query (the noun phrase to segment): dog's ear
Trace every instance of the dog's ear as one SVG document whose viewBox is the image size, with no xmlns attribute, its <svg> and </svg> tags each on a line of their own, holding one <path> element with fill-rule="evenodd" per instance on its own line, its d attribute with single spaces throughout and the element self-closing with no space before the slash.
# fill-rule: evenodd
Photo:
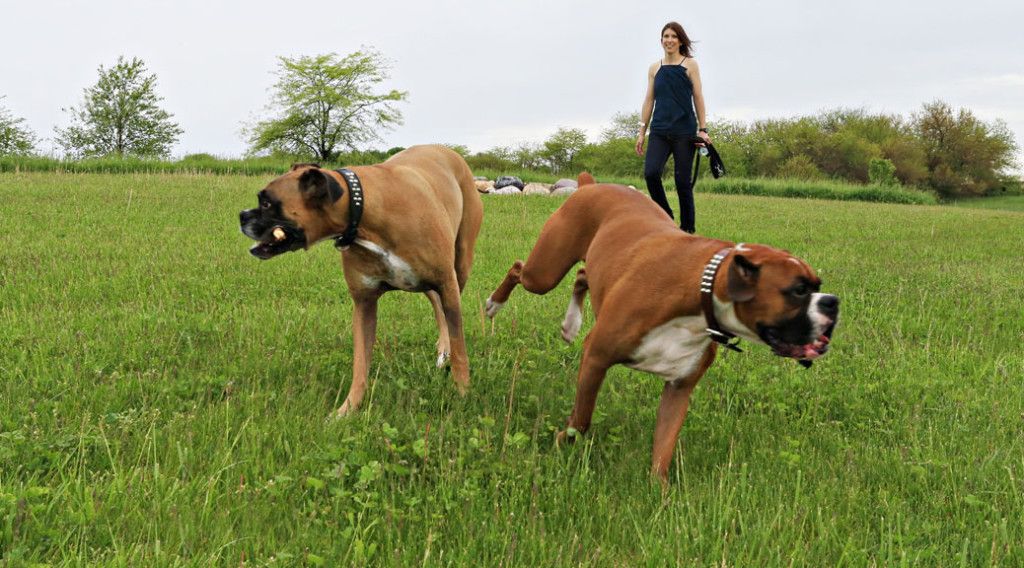
<svg viewBox="0 0 1024 568">
<path fill-rule="evenodd" d="M 311 163 L 293 163 L 291 166 L 290 171 L 295 171 L 299 169 L 308 168 L 319 168 L 320 166 L 319 164 Z"/>
<path fill-rule="evenodd" d="M 303 172 L 299 178 L 299 188 L 302 195 L 310 200 L 329 200 L 331 204 L 335 202 L 343 195 L 344 191 L 340 184 L 331 176 L 327 174 L 320 169 L 313 167 Z"/>
<path fill-rule="evenodd" d="M 734 302 L 743 302 L 753 299 L 759 274 L 760 268 L 741 254 L 733 254 L 733 260 L 728 271 L 727 291 L 729 299 Z"/>
<path fill-rule="evenodd" d="M 581 172 L 578 177 L 577 183 L 578 187 L 583 187 L 581 186 L 595 184 L 596 182 L 592 175 L 587 172 Z"/>
</svg>

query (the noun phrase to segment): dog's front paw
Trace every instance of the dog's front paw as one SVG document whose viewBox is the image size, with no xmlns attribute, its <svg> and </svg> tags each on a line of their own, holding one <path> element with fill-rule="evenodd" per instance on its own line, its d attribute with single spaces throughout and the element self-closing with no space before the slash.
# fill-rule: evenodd
<svg viewBox="0 0 1024 568">
<path fill-rule="evenodd" d="M 450 352 L 444 351 L 439 352 L 436 364 L 437 368 L 444 368 L 450 366 Z"/>
<path fill-rule="evenodd" d="M 556 445 L 559 446 L 566 444 L 573 444 L 581 433 L 575 428 L 570 427 L 565 430 L 559 432 L 556 437 Z"/>
<path fill-rule="evenodd" d="M 486 310 L 486 314 L 488 318 L 493 318 L 504 305 L 504 302 L 497 302 L 492 299 L 492 297 L 488 297 L 485 304 Z"/>
<path fill-rule="evenodd" d="M 325 419 L 325 423 L 335 420 L 340 420 L 352 416 L 355 412 L 354 406 L 350 404 L 347 399 L 339 408 Z"/>
</svg>

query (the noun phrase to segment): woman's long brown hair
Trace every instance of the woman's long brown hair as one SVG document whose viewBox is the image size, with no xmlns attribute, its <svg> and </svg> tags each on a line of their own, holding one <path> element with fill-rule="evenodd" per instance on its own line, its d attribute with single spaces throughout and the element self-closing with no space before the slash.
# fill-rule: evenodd
<svg viewBox="0 0 1024 568">
<path fill-rule="evenodd" d="M 665 25 L 661 31 L 661 35 L 664 35 L 665 30 L 672 29 L 676 34 L 680 42 L 679 53 L 685 57 L 692 57 L 692 43 L 688 36 L 681 25 L 675 21 L 671 21 Z"/>
</svg>

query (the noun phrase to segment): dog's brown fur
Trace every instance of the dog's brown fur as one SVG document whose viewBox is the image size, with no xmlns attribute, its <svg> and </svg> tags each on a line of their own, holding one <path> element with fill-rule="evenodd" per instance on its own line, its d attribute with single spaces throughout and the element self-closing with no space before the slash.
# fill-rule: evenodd
<svg viewBox="0 0 1024 568">
<path fill-rule="evenodd" d="M 345 415 L 355 411 L 363 400 L 376 329 L 378 299 L 385 292 L 396 289 L 425 293 L 432 303 L 439 330 L 439 366 L 450 351 L 452 376 L 463 395 L 470 384 L 469 365 L 463 333 L 461 295 L 471 272 L 475 242 L 482 224 L 483 207 L 470 170 L 460 155 L 442 146 L 413 146 L 380 164 L 350 168 L 358 175 L 364 189 L 364 209 L 356 242 L 341 253 L 345 280 L 354 302 L 354 350 L 353 379 L 347 398 L 336 414 Z M 312 164 L 296 164 L 288 173 L 272 181 L 260 194 L 261 203 L 266 199 L 275 213 L 254 220 L 257 209 L 242 212 L 243 233 L 257 240 L 267 240 L 275 224 L 297 236 L 295 248 L 306 248 L 340 234 L 349 223 L 349 195 L 332 202 L 327 187 L 333 182 L 347 189 L 345 179 L 336 171 L 322 169 Z"/>
<path fill-rule="evenodd" d="M 544 294 L 554 288 L 578 261 L 587 261 L 578 272 L 569 309 L 562 327 L 563 338 L 571 343 L 579 329 L 579 313 L 588 289 L 596 321 L 584 341 L 574 406 L 567 426 L 583 432 L 588 429 L 599 389 L 610 366 L 622 364 L 660 374 L 665 380 L 654 435 L 652 473 L 665 480 L 693 389 L 717 356 L 718 344 L 710 341 L 701 309 L 700 284 L 705 266 L 717 252 L 735 243 L 689 235 L 681 231 L 664 212 L 645 195 L 623 186 L 596 183 L 585 173 L 579 176 L 579 189 L 547 220 L 526 262 L 516 261 L 487 303 L 487 314 L 493 318 L 518 283 L 534 294 Z M 790 291 L 794 285 L 805 285 L 816 291 L 821 281 L 809 266 L 787 252 L 762 245 L 742 245 L 726 258 L 714 286 L 717 316 L 731 332 L 744 339 L 764 344 L 763 337 L 775 337 L 762 331 L 769 328 L 794 337 L 796 322 L 803 324 L 813 310 L 814 325 L 799 337 L 800 345 L 772 345 L 778 349 L 809 360 L 824 353 L 828 337 L 838 313 L 838 298 L 822 294 L 796 299 Z M 674 352 L 676 339 L 690 350 Z"/>
</svg>

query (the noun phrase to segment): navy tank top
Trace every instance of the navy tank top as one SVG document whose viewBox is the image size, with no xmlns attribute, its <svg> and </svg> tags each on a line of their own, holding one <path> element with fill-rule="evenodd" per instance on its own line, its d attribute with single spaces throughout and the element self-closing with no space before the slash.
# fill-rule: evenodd
<svg viewBox="0 0 1024 568">
<path fill-rule="evenodd" d="M 661 65 L 654 78 L 654 94 L 655 104 L 650 129 L 651 133 L 672 137 L 693 136 L 697 130 L 697 121 L 693 103 L 693 84 L 682 62 L 677 65 Z"/>
</svg>

